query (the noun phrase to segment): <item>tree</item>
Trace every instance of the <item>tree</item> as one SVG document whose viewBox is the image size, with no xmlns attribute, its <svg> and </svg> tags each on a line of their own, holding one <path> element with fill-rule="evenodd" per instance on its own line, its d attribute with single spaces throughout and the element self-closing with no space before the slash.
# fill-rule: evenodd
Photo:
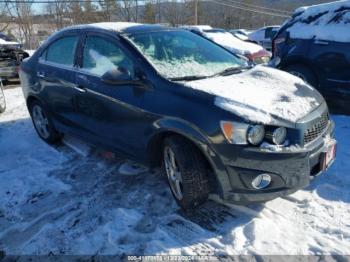
<svg viewBox="0 0 350 262">
<path fill-rule="evenodd" d="M 125 21 L 126 20 L 128 22 L 137 22 L 138 20 L 138 8 L 139 8 L 138 4 L 138 0 L 121 0 L 121 3 L 122 5 L 120 9 L 122 15 Z"/>
<path fill-rule="evenodd" d="M 191 18 L 192 14 L 190 6 L 190 1 L 187 0 L 179 2 L 177 0 L 173 0 L 165 4 L 166 5 L 164 11 L 164 19 L 173 26 L 183 25 L 184 24 L 191 23 Z"/>
<path fill-rule="evenodd" d="M 73 24 L 80 24 L 84 23 L 84 19 L 82 6 L 80 2 L 69 2 L 68 5 L 67 10 L 70 16 L 70 18 Z"/>
<path fill-rule="evenodd" d="M 145 23 L 155 23 L 156 21 L 154 5 L 152 2 L 148 2 L 145 4 L 144 15 L 144 19 Z"/>
<path fill-rule="evenodd" d="M 119 7 L 116 1 L 117 0 L 99 0 L 99 4 L 101 9 L 102 17 L 103 21 L 108 21 L 108 22 L 112 21 L 112 16 L 116 14 L 117 12 Z"/>
<path fill-rule="evenodd" d="M 55 0 L 55 1 L 51 3 L 46 5 L 46 9 L 48 14 L 53 18 L 53 23 L 56 30 L 60 29 L 64 27 L 69 23 L 67 15 L 68 7 L 67 2 L 64 0 Z"/>
<path fill-rule="evenodd" d="M 25 44 L 26 48 L 32 49 L 33 48 L 37 46 L 37 40 L 32 37 L 33 27 L 33 17 L 32 2 L 19 2 L 6 1 L 5 3 L 5 7 L 8 13 L 17 24 L 18 26 L 18 31 L 20 40 Z"/>
</svg>

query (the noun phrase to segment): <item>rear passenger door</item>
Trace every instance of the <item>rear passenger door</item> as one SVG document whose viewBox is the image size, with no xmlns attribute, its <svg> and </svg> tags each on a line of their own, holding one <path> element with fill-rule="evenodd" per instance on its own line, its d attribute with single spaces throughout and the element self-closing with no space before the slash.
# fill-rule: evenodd
<svg viewBox="0 0 350 262">
<path fill-rule="evenodd" d="M 79 41 L 79 37 L 77 33 L 70 33 L 60 37 L 50 44 L 42 53 L 36 69 L 37 73 L 36 77 L 37 77 L 41 90 L 40 94 L 52 113 L 59 122 L 57 123 L 64 123 L 64 126 L 75 127 L 78 122 L 74 114 L 73 97 L 78 92 L 76 89 L 76 53 Z"/>
<path fill-rule="evenodd" d="M 82 92 L 76 97 L 75 102 L 76 110 L 82 120 L 83 127 L 91 133 L 103 146 L 118 150 L 125 154 L 138 157 L 142 154 L 143 147 L 140 140 L 144 133 L 142 122 L 144 118 L 143 112 L 140 108 L 144 95 L 144 90 L 130 83 L 112 84 L 107 84 L 101 81 L 101 77 L 109 70 L 122 67 L 130 72 L 131 77 L 135 77 L 135 64 L 131 54 L 120 43 L 116 38 L 96 33 L 88 33 L 85 38 L 81 57 L 79 73 L 77 75 L 77 83 Z"/>
</svg>

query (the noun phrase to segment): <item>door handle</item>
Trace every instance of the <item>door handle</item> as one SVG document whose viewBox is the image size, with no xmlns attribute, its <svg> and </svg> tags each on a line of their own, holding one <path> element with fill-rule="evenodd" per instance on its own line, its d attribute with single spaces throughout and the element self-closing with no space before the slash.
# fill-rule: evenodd
<svg viewBox="0 0 350 262">
<path fill-rule="evenodd" d="M 44 78 L 45 76 L 46 75 L 42 72 L 37 72 L 37 76 L 40 78 Z"/>
<path fill-rule="evenodd" d="M 85 93 L 87 91 L 86 88 L 83 87 L 79 85 L 75 85 L 73 88 L 82 93 Z"/>
<path fill-rule="evenodd" d="M 330 42 L 319 40 L 315 40 L 314 44 L 315 42 L 315 44 L 324 45 L 328 45 L 329 43 Z"/>
</svg>

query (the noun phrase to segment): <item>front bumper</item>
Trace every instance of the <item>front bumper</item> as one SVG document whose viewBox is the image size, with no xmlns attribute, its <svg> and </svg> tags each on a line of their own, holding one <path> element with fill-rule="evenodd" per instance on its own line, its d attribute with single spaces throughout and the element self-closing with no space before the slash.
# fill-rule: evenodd
<svg viewBox="0 0 350 262">
<path fill-rule="evenodd" d="M 19 67 L 18 63 L 14 60 L 3 60 L 5 61 L 0 61 L 0 78 L 5 79 L 18 77 L 18 68 Z"/>
<path fill-rule="evenodd" d="M 295 147 L 293 148 L 286 148 L 281 151 L 276 152 L 260 148 L 234 145 L 224 144 L 218 145 L 216 149 L 228 176 L 229 186 L 225 186 L 226 190 L 223 193 L 223 198 L 228 201 L 244 203 L 264 201 L 270 200 L 278 197 L 290 194 L 309 185 L 310 181 L 315 177 L 322 173 L 322 157 L 330 141 L 334 141 L 333 134 L 334 124 L 331 122 L 324 134 L 310 144 L 302 148 Z M 262 190 L 255 189 L 252 185 L 252 180 L 261 174 L 266 174 L 270 175 L 272 179 L 270 185 Z M 333 163 L 331 162 L 328 167 Z"/>
</svg>

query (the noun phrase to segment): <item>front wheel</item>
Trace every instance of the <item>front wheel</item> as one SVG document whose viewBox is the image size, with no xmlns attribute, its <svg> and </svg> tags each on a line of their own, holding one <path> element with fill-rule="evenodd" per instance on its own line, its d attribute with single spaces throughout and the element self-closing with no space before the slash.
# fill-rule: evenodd
<svg viewBox="0 0 350 262">
<path fill-rule="evenodd" d="M 56 143 L 60 141 L 62 136 L 58 133 L 53 124 L 49 113 L 42 104 L 38 101 L 33 101 L 30 105 L 29 109 L 32 120 L 35 128 L 40 138 L 44 140 L 46 142 L 50 144 Z"/>
<path fill-rule="evenodd" d="M 6 102 L 4 94 L 2 87 L 1 85 L 0 88 L 0 113 L 3 113 L 5 111 L 6 107 Z"/>
<path fill-rule="evenodd" d="M 175 199 L 179 206 L 186 210 L 191 209 L 203 203 L 207 200 L 209 194 L 208 175 L 208 164 L 201 153 L 192 143 L 181 137 L 173 136 L 172 137 L 166 138 L 163 145 L 163 164 L 171 191 Z"/>
</svg>

